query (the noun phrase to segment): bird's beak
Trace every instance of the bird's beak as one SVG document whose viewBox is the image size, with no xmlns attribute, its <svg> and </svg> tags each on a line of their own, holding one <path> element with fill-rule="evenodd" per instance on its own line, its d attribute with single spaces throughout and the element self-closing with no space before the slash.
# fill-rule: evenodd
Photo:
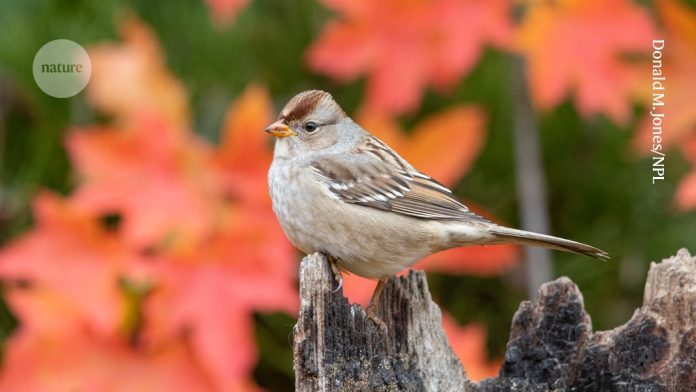
<svg viewBox="0 0 696 392">
<path fill-rule="evenodd" d="M 265 131 L 276 137 L 280 138 L 284 138 L 290 136 L 295 136 L 298 134 L 289 128 L 281 119 L 266 127 Z"/>
</svg>

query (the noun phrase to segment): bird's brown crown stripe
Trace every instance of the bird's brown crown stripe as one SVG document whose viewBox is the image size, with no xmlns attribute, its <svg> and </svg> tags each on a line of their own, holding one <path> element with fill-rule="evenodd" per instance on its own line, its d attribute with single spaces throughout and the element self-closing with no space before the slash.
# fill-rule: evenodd
<svg viewBox="0 0 696 392">
<path fill-rule="evenodd" d="M 284 119 L 288 121 L 293 121 L 297 120 L 302 119 L 306 116 L 313 111 L 316 106 L 320 101 L 327 93 L 320 91 L 312 91 L 298 99 L 295 105 L 291 107 L 287 114 L 285 114 Z"/>
</svg>

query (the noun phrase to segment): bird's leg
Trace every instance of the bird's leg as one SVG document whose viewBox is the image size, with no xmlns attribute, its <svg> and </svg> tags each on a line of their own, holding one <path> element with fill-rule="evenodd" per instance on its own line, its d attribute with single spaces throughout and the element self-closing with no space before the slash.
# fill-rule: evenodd
<svg viewBox="0 0 696 392">
<path fill-rule="evenodd" d="M 338 260 L 334 257 L 330 255 L 326 255 L 334 275 L 335 280 L 338 282 L 338 286 L 331 293 L 335 293 L 341 289 L 342 287 L 343 282 L 342 275 L 341 271 L 338 266 L 337 263 Z"/>
<path fill-rule="evenodd" d="M 386 279 L 379 279 L 377 285 L 373 293 L 366 311 L 368 318 L 375 322 L 383 331 L 387 331 L 387 327 L 385 323 L 377 315 L 377 309 L 382 291 L 386 282 Z"/>
</svg>

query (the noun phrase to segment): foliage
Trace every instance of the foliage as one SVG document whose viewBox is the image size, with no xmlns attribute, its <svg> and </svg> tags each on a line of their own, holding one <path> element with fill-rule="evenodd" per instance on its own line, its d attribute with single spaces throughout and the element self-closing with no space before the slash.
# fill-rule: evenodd
<svg viewBox="0 0 696 392">
<path fill-rule="evenodd" d="M 615 259 L 599 265 L 576 255 L 557 254 L 556 273 L 569 275 L 580 284 L 598 329 L 625 321 L 637 303 L 647 262 L 672 253 L 696 235 L 696 116 L 691 104 L 696 90 L 696 9 L 675 0 L 658 0 L 646 6 L 625 0 L 611 2 L 568 0 L 523 2 L 458 0 L 319 1 L 211 0 L 167 4 L 113 0 L 95 4 L 44 0 L 34 3 L 8 2 L 1 5 L 0 62 L 0 241 L 0 277 L 9 311 L 0 312 L 5 347 L 0 379 L 1 390 L 292 390 L 287 338 L 297 309 L 297 254 L 286 240 L 271 211 L 265 182 L 273 146 L 262 131 L 288 97 L 305 88 L 329 89 L 359 123 L 386 141 L 416 166 L 452 188 L 462 200 L 480 214 L 509 225 L 516 223 L 514 167 L 510 132 L 514 119 L 510 95 L 510 55 L 525 58 L 530 96 L 539 116 L 554 233 L 606 248 Z M 461 248 L 436 254 L 416 265 L 429 271 L 433 295 L 445 309 L 444 326 L 453 347 L 473 379 L 496 374 L 512 313 L 522 297 L 520 250 L 511 246 Z M 60 36 L 87 46 L 93 65 L 92 79 L 84 94 L 63 102 L 41 94 L 31 78 L 31 60 L 40 45 Z M 668 155 L 667 180 L 651 186 L 650 149 L 655 142 L 651 121 L 651 40 L 665 38 L 664 73 L 668 75 L 663 140 Z M 375 282 L 347 275 L 346 291 L 355 302 L 366 303 Z"/>
<path fill-rule="evenodd" d="M 372 110 L 397 113 L 415 109 L 419 103 L 424 88 L 431 84 L 442 90 L 447 90 L 457 83 L 475 64 L 483 50 L 483 45 L 491 43 L 501 47 L 509 38 L 510 27 L 508 3 L 503 0 L 481 2 L 473 0 L 406 1 L 392 0 L 378 2 L 366 0 L 323 0 L 324 4 L 338 13 L 342 18 L 328 22 L 318 41 L 308 50 L 308 62 L 310 67 L 345 82 L 351 81 L 363 73 L 369 73 L 365 106 Z"/>
</svg>

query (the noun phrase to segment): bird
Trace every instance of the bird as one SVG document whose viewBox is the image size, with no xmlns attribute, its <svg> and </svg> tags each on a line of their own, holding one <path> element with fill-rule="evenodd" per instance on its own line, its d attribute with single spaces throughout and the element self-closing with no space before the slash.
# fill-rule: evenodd
<svg viewBox="0 0 696 392">
<path fill-rule="evenodd" d="M 336 102 L 330 93 L 319 90 L 308 90 L 293 96 L 282 109 L 276 121 L 264 129 L 275 138 L 274 152 L 268 175 L 269 191 L 273 210 L 286 236 L 295 247 L 307 254 L 320 252 L 328 256 L 340 285 L 342 271 L 378 281 L 367 310 L 372 317 L 386 279 L 431 254 L 451 248 L 473 245 L 514 244 L 537 246 L 580 254 L 607 261 L 610 257 L 605 251 L 576 241 L 502 226 L 476 214 L 455 198 L 452 191 L 425 173 L 418 170 L 391 148 L 352 120 Z"/>
</svg>

